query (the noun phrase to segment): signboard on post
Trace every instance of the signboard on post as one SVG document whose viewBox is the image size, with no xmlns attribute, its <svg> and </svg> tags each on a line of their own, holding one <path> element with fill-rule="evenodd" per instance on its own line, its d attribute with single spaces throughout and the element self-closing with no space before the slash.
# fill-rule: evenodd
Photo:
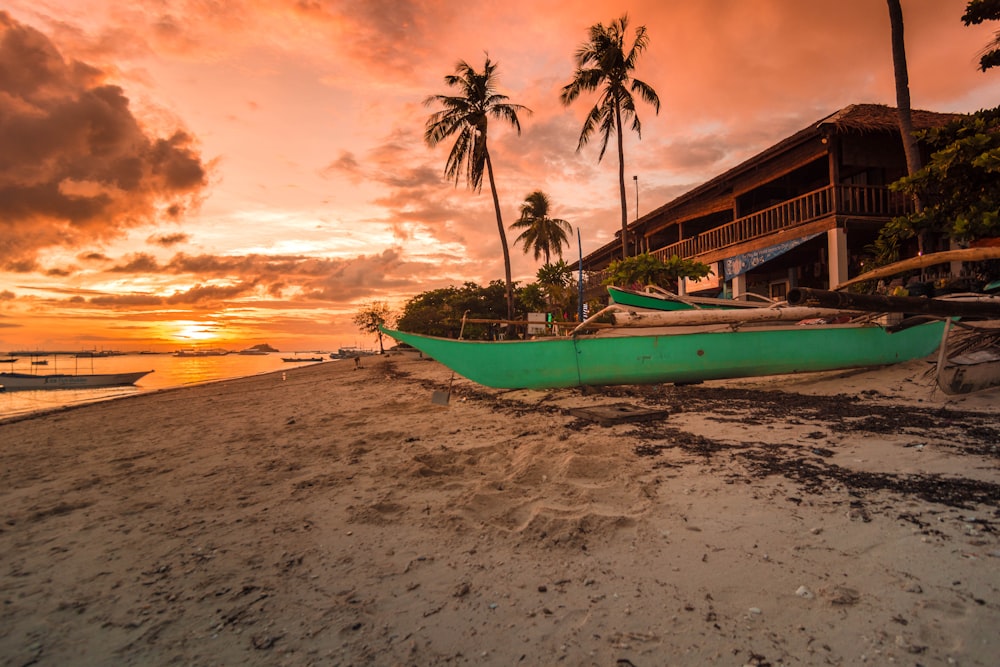
<svg viewBox="0 0 1000 667">
<path fill-rule="evenodd" d="M 688 294 L 699 291 L 720 288 L 720 268 L 719 263 L 713 263 L 709 265 L 712 269 L 711 274 L 699 280 L 694 280 L 687 278 L 683 278 L 684 288 L 684 293 Z"/>
<path fill-rule="evenodd" d="M 527 329 L 527 335 L 534 335 L 545 334 L 547 330 L 547 313 L 528 313 L 527 320 L 528 320 Z"/>
</svg>

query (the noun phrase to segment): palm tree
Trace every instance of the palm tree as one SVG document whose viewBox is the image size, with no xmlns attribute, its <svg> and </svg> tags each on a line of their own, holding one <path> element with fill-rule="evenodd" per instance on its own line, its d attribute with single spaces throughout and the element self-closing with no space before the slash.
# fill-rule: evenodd
<svg viewBox="0 0 1000 667">
<path fill-rule="evenodd" d="M 581 45 L 576 54 L 577 67 L 572 81 L 563 88 L 561 99 L 564 105 L 569 105 L 584 91 L 600 90 L 598 101 L 588 114 L 580 135 L 577 151 L 586 145 L 593 133 L 599 129 L 602 141 L 598 162 L 603 158 L 612 132 L 617 136 L 622 233 L 622 257 L 628 257 L 626 190 L 624 173 L 623 122 L 631 120 L 631 128 L 641 139 L 641 124 L 635 109 L 635 102 L 632 94 L 636 93 L 646 102 L 653 105 L 658 115 L 660 104 L 659 99 L 653 88 L 644 82 L 631 76 L 639 56 L 646 48 L 648 41 L 645 26 L 636 27 L 633 47 L 625 54 L 624 42 L 628 24 L 627 14 L 606 26 L 599 23 L 589 28 L 589 40 Z"/>
<path fill-rule="evenodd" d="M 520 208 L 520 218 L 509 226 L 513 229 L 523 230 L 515 240 L 514 245 L 521 241 L 525 255 L 533 248 L 535 261 L 544 255 L 544 263 L 549 264 L 552 253 L 562 257 L 562 246 L 569 244 L 568 233 L 572 232 L 572 227 L 566 220 L 548 217 L 550 201 L 542 191 L 534 191 L 528 195 Z"/>
<path fill-rule="evenodd" d="M 425 107 L 439 102 L 443 109 L 432 114 L 426 124 L 424 139 L 431 148 L 450 136 L 457 135 L 445 166 L 444 174 L 457 183 L 463 173 L 469 186 L 476 192 L 481 191 L 484 171 L 488 176 L 504 258 L 508 319 L 513 319 L 513 291 L 510 258 L 491 161 L 487 146 L 488 132 L 488 120 L 492 118 L 507 122 L 521 134 L 518 112 L 523 111 L 530 114 L 530 110 L 520 105 L 507 103 L 508 97 L 497 92 L 497 64 L 491 62 L 487 54 L 482 72 L 478 72 L 464 61 L 458 61 L 455 73 L 444 78 L 446 84 L 459 90 L 461 95 L 433 95 L 424 100 Z"/>
<path fill-rule="evenodd" d="M 916 139 L 913 133 L 907 65 L 905 51 L 904 31 L 903 18 L 900 0 L 887 0 L 891 29 L 891 37 L 897 105 L 900 129 L 907 166 L 908 175 L 911 176 L 921 169 L 921 161 Z"/>
</svg>

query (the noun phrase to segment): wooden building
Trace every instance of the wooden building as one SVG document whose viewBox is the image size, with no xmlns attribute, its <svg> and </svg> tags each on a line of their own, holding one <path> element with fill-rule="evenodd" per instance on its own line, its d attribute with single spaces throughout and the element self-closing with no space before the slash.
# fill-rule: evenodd
<svg viewBox="0 0 1000 667">
<path fill-rule="evenodd" d="M 862 271 L 867 255 L 865 248 L 871 245 L 886 222 L 910 209 L 911 203 L 902 195 L 890 191 L 887 186 L 907 173 L 896 108 L 862 103 L 837 111 L 685 194 L 639 218 L 628 226 L 633 252 L 650 252 L 664 259 L 676 255 L 712 265 L 714 276 L 704 281 L 678 286 L 681 293 L 727 293 L 735 295 L 751 292 L 781 299 L 793 286 L 829 288 Z M 620 230 L 615 239 L 584 258 L 584 268 L 597 276 L 614 259 L 621 257 Z M 913 125 L 916 130 L 945 125 L 957 115 L 913 110 Z"/>
</svg>

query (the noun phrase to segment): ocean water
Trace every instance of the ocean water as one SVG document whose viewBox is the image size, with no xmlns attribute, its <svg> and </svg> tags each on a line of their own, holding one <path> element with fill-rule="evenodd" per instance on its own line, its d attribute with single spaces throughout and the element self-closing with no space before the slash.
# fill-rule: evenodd
<svg viewBox="0 0 1000 667">
<path fill-rule="evenodd" d="M 37 357 L 33 360 L 46 360 L 48 365 L 32 365 L 29 357 L 20 357 L 14 364 L 0 363 L 0 372 L 12 371 L 42 374 L 59 373 L 111 373 L 153 370 L 153 373 L 142 378 L 133 386 L 108 388 L 0 391 L 0 419 L 71 405 L 96 402 L 168 388 L 247 376 L 293 368 L 309 362 L 284 362 L 283 357 L 292 358 L 299 356 L 306 358 L 321 357 L 327 362 L 331 362 L 328 354 L 312 353 L 271 353 L 263 356 L 230 354 L 216 357 L 175 357 L 170 354 L 131 354 L 92 358 L 80 358 L 69 355 Z"/>
</svg>

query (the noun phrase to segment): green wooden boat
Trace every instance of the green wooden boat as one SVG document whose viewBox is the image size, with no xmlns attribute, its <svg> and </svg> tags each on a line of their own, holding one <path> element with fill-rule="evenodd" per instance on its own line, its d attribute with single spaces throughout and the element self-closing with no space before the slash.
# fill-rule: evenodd
<svg viewBox="0 0 1000 667">
<path fill-rule="evenodd" d="M 667 311 L 699 309 L 727 309 L 754 308 L 771 305 L 773 301 L 763 300 L 758 303 L 728 299 L 724 299 L 701 297 L 681 296 L 664 291 L 638 291 L 609 285 L 607 289 L 610 297 L 613 302 L 624 306 Z"/>
<path fill-rule="evenodd" d="M 942 338 L 944 321 L 933 321 L 916 325 L 891 333 L 880 325 L 866 323 L 803 325 L 787 324 L 686 326 L 637 330 L 605 329 L 593 334 L 527 340 L 488 342 L 446 339 L 383 329 L 386 334 L 425 353 L 462 376 L 483 385 L 498 388 L 544 389 L 593 385 L 676 383 L 889 365 L 927 356 L 936 349 Z"/>
</svg>

